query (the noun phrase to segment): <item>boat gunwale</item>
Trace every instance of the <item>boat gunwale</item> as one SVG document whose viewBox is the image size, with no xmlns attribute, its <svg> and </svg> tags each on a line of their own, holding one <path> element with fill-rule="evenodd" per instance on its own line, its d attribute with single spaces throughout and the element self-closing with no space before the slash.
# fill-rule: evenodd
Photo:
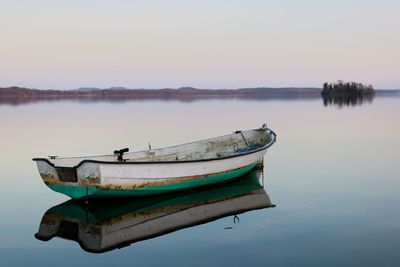
<svg viewBox="0 0 400 267">
<path fill-rule="evenodd" d="M 77 168 L 86 163 L 111 164 L 119 164 L 117 165 L 124 164 L 172 164 L 187 163 L 204 162 L 211 161 L 228 159 L 237 157 L 251 154 L 267 149 L 273 145 L 276 141 L 276 133 L 269 128 L 260 128 L 252 130 L 265 130 L 270 132 L 272 136 L 272 140 L 264 146 L 252 150 L 236 153 L 238 154 L 229 155 L 220 157 L 200 159 L 190 160 L 185 160 L 151 161 L 105 161 L 89 159 L 85 159 L 81 161 L 76 165 L 71 167 L 60 166 L 56 165 L 46 158 L 33 158 L 32 161 L 43 161 L 53 167 Z M 164 148 L 170 148 L 194 143 L 209 140 L 214 138 L 205 139 L 184 144 L 174 146 L 166 147 Z M 228 136 L 232 134 L 227 135 L 219 136 L 220 137 Z M 75 157 L 78 158 L 84 158 L 82 157 Z M 136 152 L 142 152 L 141 150 Z M 103 156 L 109 156 L 108 154 Z M 102 157 L 100 156 L 94 156 L 97 157 Z M 162 147 L 158 149 L 163 149 Z M 214 137 L 215 138 L 219 137 Z"/>
</svg>

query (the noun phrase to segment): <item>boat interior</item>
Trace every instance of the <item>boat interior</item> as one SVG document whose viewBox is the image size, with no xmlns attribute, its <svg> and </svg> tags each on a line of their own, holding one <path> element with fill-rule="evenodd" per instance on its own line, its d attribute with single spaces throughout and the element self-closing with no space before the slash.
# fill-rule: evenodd
<svg viewBox="0 0 400 267">
<path fill-rule="evenodd" d="M 135 152 L 128 152 L 128 149 L 116 150 L 114 154 L 99 156 L 60 158 L 53 157 L 48 160 L 57 166 L 72 167 L 77 165 L 84 160 L 89 160 L 114 162 L 124 162 L 169 161 L 186 161 L 212 159 L 237 155 L 261 148 L 269 144 L 274 141 L 275 137 L 272 131 L 266 128 L 243 131 L 237 131 L 232 134 L 222 136 L 176 146 L 156 149 L 152 149 Z"/>
</svg>

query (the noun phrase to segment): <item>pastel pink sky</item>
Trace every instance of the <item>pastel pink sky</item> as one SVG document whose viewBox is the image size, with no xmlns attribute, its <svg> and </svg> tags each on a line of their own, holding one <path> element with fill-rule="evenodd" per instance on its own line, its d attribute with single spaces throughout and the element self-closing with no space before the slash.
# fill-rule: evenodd
<svg viewBox="0 0 400 267">
<path fill-rule="evenodd" d="M 81 87 L 98 87 L 123 86 L 133 88 L 155 88 L 189 86 L 201 88 L 228 88 L 270 86 L 320 86 L 324 81 L 347 80 L 372 84 L 377 88 L 400 88 L 400 1 L 346 1 L 286 0 L 274 1 L 270 0 L 228 1 L 217 0 L 189 1 L 177 0 L 163 1 L 159 0 L 137 1 L 120 0 L 110 1 L 101 0 L 95 1 L 5 0 L 0 3 L 0 87 L 15 85 L 38 88 L 71 89 Z"/>
</svg>

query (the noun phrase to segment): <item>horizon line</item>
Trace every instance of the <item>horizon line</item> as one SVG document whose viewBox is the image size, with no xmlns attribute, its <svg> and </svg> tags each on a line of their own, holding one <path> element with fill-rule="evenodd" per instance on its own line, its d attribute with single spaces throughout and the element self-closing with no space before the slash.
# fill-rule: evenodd
<svg viewBox="0 0 400 267">
<path fill-rule="evenodd" d="M 84 86 L 76 88 L 65 89 L 49 88 L 41 88 L 29 87 L 14 85 L 9 86 L 0 86 L 0 88 L 13 88 L 13 87 L 26 89 L 37 90 L 48 90 L 67 91 L 71 91 L 84 89 L 101 90 L 108 90 L 112 89 L 116 90 L 120 89 L 121 90 L 162 90 L 166 89 L 175 90 L 188 88 L 192 89 L 201 90 L 228 90 L 251 89 L 264 88 L 271 89 L 286 89 L 290 88 L 297 89 L 321 89 L 324 87 L 308 86 L 264 86 L 248 87 L 226 88 L 202 88 L 190 86 L 171 87 L 153 88 L 145 87 L 141 87 L 131 88 L 123 86 L 112 86 L 103 88 L 95 86 Z M 400 90 L 400 88 L 374 88 L 374 90 Z"/>
</svg>

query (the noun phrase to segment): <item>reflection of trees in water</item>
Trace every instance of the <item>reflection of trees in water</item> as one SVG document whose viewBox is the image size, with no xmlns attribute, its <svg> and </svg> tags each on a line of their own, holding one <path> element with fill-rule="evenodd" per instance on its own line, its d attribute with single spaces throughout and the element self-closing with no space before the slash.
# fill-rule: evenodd
<svg viewBox="0 0 400 267">
<path fill-rule="evenodd" d="M 335 105 L 339 107 L 346 106 L 357 106 L 367 102 L 371 104 L 375 95 L 375 91 L 371 85 L 366 86 L 360 83 L 350 82 L 352 83 L 344 83 L 343 81 L 339 81 L 333 84 L 324 83 L 322 94 L 324 106 Z"/>
<path fill-rule="evenodd" d="M 346 106 L 356 106 L 361 105 L 364 103 L 372 103 L 373 99 L 375 95 L 374 94 L 370 95 L 364 95 L 360 94 L 362 95 L 331 95 L 323 96 L 323 100 L 324 106 L 328 106 L 335 105 L 339 107 Z"/>
</svg>

